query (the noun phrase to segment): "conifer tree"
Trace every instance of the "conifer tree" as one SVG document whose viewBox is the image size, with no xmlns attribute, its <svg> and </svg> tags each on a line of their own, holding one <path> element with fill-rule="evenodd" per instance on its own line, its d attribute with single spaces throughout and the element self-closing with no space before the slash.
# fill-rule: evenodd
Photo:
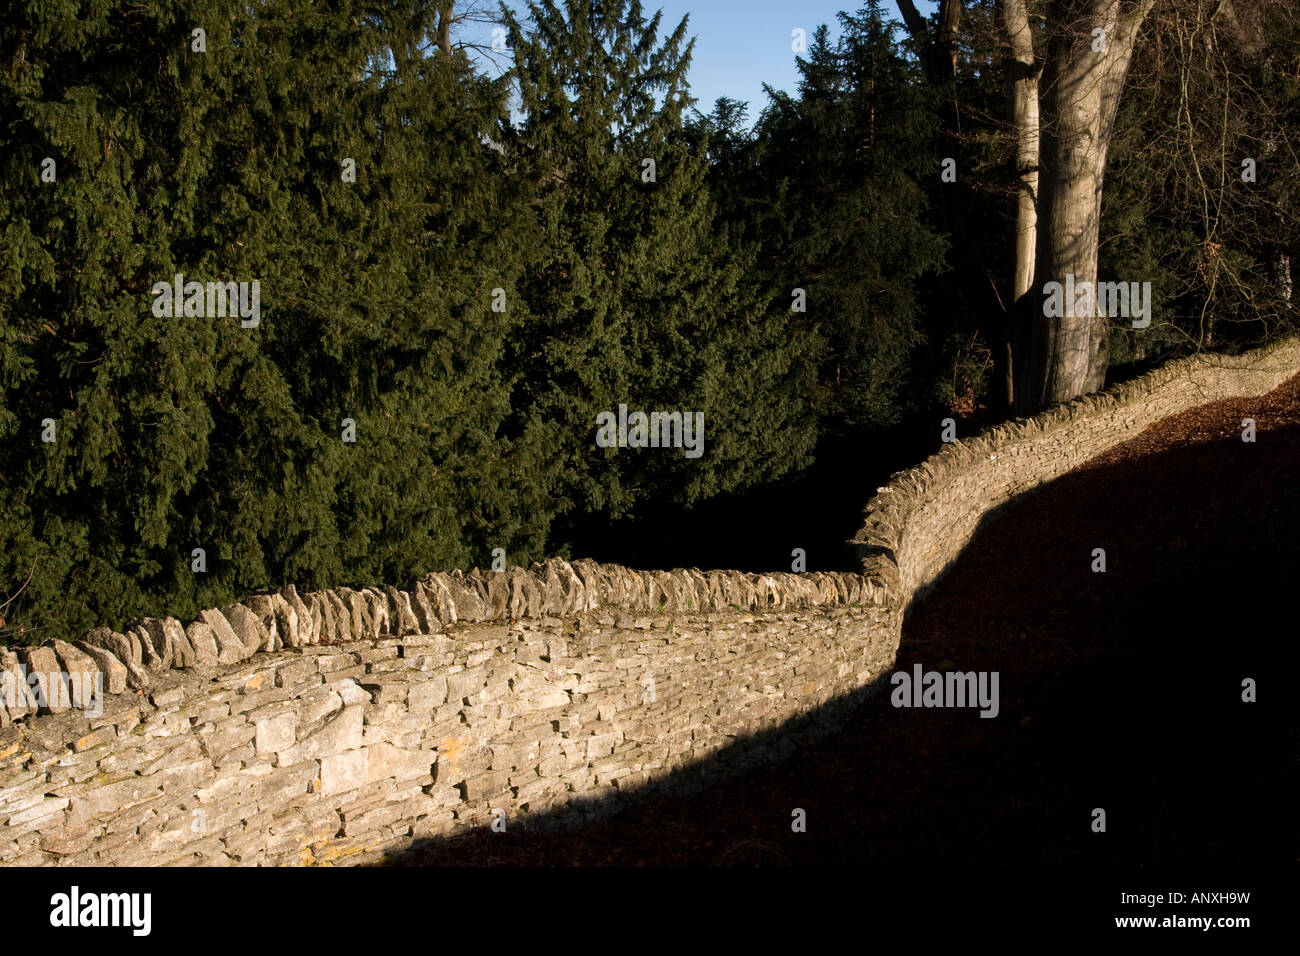
<svg viewBox="0 0 1300 956">
<path fill-rule="evenodd" d="M 571 0 L 562 9 L 551 3 L 529 3 L 530 30 L 505 10 L 524 115 L 507 149 L 533 187 L 534 256 L 520 290 L 530 316 L 512 350 L 522 374 L 511 399 L 519 433 L 549 449 L 552 493 L 575 508 L 621 514 L 649 494 L 685 502 L 769 478 L 805 463 L 815 437 L 808 404 L 807 341 L 790 334 L 789 302 L 762 301 L 744 280 L 745 255 L 720 225 L 705 183 L 707 159 L 685 130 L 682 112 L 691 104 L 685 78 L 693 44 L 685 42 L 685 19 L 659 43 L 660 13 L 646 21 L 636 0 Z M 694 459 L 663 449 L 602 449 L 595 447 L 596 415 L 622 404 L 633 410 L 703 412 L 705 422 L 704 455 Z"/>
<path fill-rule="evenodd" d="M 501 360 L 515 314 L 490 311 L 491 284 L 511 287 L 520 262 L 499 153 L 485 145 L 503 117 L 506 89 L 476 76 L 463 59 L 441 59 L 428 39 L 434 4 L 344 2 L 325 9 L 203 0 L 180 9 L 164 3 L 126 4 L 90 12 L 70 3 L 38 4 L 0 27 L 0 43 L 12 67 L 0 80 L 6 118 L 0 173 L 5 237 L 0 284 L 0 456 L 0 597 L 7 620 L 31 637 L 76 637 L 78 629 L 146 613 L 186 614 L 267 587 L 394 581 L 438 567 L 487 563 L 490 547 L 539 546 L 545 495 L 511 486 L 500 435 L 512 372 Z M 259 282 L 262 309 L 255 325 L 231 316 L 157 315 L 152 288 L 178 274 L 188 281 Z M 39 179 L 46 156 L 54 159 L 57 179 Z M 55 441 L 40 441 L 46 419 L 54 421 Z M 203 549 L 206 567 L 195 571 L 194 549 Z M 349 418 L 357 441 L 343 440 Z"/>
<path fill-rule="evenodd" d="M 886 424 L 897 419 L 912 352 L 924 342 L 917 295 L 919 278 L 940 268 L 946 244 L 926 220 L 927 200 L 918 180 L 936 175 L 939 165 L 933 151 L 934 110 L 916 65 L 903 57 L 875 0 L 854 15 L 840 14 L 842 34 L 832 45 L 825 25 L 815 31 L 806 56 L 796 61 L 801 75 L 797 97 L 766 88 L 772 102 L 757 126 L 759 177 L 778 198 L 761 214 L 758 232 L 764 239 L 763 267 L 785 287 L 806 289 L 809 326 L 827 343 L 820 362 L 819 383 L 831 394 L 822 411 L 835 427 Z"/>
</svg>

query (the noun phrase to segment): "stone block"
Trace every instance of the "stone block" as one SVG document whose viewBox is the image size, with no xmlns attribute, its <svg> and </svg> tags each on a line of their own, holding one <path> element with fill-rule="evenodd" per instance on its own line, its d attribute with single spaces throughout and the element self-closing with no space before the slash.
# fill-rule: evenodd
<svg viewBox="0 0 1300 956">
<path fill-rule="evenodd" d="M 399 784 L 408 779 L 430 775 L 435 758 L 434 754 L 427 750 L 404 750 L 387 743 L 377 743 L 367 748 L 369 752 L 368 765 L 368 782 L 392 776 Z"/>
<path fill-rule="evenodd" d="M 321 758 L 361 747 L 363 738 L 364 706 L 348 706 L 328 720 L 325 725 L 293 746 L 278 753 L 278 760 L 281 766 L 290 766 L 301 761 Z"/>
<path fill-rule="evenodd" d="M 146 618 L 140 623 L 154 656 L 153 661 L 149 669 L 156 673 L 166 671 L 174 665 L 176 654 L 172 639 L 174 632 L 169 628 L 164 626 L 164 621 L 156 618 Z"/>
<path fill-rule="evenodd" d="M 341 793 L 357 788 L 367 782 L 368 768 L 368 751 L 363 749 L 358 749 L 321 757 L 321 793 L 326 794 Z"/>
<path fill-rule="evenodd" d="M 3 699 L 10 718 L 22 717 L 37 710 L 37 701 L 27 681 L 23 667 L 18 657 L 6 648 L 0 647 L 0 695 Z"/>
<path fill-rule="evenodd" d="M 327 685 L 338 692 L 346 706 L 357 704 L 369 704 L 373 701 L 371 694 L 360 687 L 353 678 L 347 677 L 338 680 Z"/>
<path fill-rule="evenodd" d="M 203 620 L 193 621 L 186 629 L 185 634 L 193 650 L 195 664 L 207 667 L 216 666 L 219 662 L 220 650 L 214 629 Z"/>
<path fill-rule="evenodd" d="M 235 634 L 243 646 L 245 659 L 267 648 L 272 642 L 259 617 L 251 610 L 242 604 L 233 604 L 222 608 L 221 613 L 226 618 Z"/>
<path fill-rule="evenodd" d="M 409 682 L 405 680 L 373 679 L 370 674 L 360 682 L 360 687 L 371 694 L 373 702 L 377 705 L 394 703 L 403 705 L 407 699 L 410 686 Z"/>
<path fill-rule="evenodd" d="M 217 643 L 218 655 L 218 663 L 227 665 L 239 663 L 248 656 L 245 644 L 233 629 L 230 622 L 221 611 L 214 609 L 206 609 L 200 612 L 199 619 L 209 627 Z"/>
<path fill-rule="evenodd" d="M 84 643 L 103 648 L 116 656 L 123 664 L 132 663 L 138 665 L 142 664 L 138 652 L 134 652 L 132 645 L 125 635 L 114 631 L 106 627 L 96 627 L 87 633 L 83 639 Z"/>
<path fill-rule="evenodd" d="M 302 645 L 303 641 L 300 631 L 303 626 L 296 607 L 281 593 L 274 593 L 269 596 L 279 646 L 285 647 L 297 647 Z"/>
<path fill-rule="evenodd" d="M 414 634 L 421 630 L 420 624 L 411 605 L 407 594 L 391 586 L 385 586 L 383 590 L 387 600 L 390 632 L 399 635 Z"/>
<path fill-rule="evenodd" d="M 104 692 L 115 694 L 119 694 L 125 691 L 127 674 L 126 669 L 114 654 L 103 648 L 81 642 L 78 642 L 80 650 L 92 660 L 97 670 L 102 674 Z"/>
<path fill-rule="evenodd" d="M 62 669 L 53 651 L 47 647 L 27 647 L 18 649 L 19 658 L 26 672 L 26 678 L 30 686 L 36 691 L 40 714 L 57 714 L 67 712 L 72 707 L 69 689 L 62 676 Z"/>
<path fill-rule="evenodd" d="M 303 726 L 310 726 L 339 710 L 345 705 L 341 695 L 330 686 L 320 685 L 303 692 L 296 700 L 300 721 Z"/>
<path fill-rule="evenodd" d="M 490 771 L 467 778 L 464 782 L 465 798 L 471 802 L 487 801 L 500 796 L 506 791 L 508 780 L 508 773 L 504 771 Z"/>
<path fill-rule="evenodd" d="M 319 642 L 319 628 L 305 601 L 298 593 L 293 585 L 289 585 L 280 592 L 285 600 L 295 612 L 297 623 L 297 633 L 298 643 L 289 646 L 298 646 L 314 644 Z"/>
<path fill-rule="evenodd" d="M 260 594 L 249 597 L 242 603 L 257 619 L 266 638 L 260 650 L 266 652 L 273 652 L 281 649 L 284 645 L 280 635 L 275 603 L 274 596 L 266 594 Z"/>
<path fill-rule="evenodd" d="M 255 724 L 255 747 L 258 755 L 280 752 L 294 746 L 297 723 L 297 717 L 295 713 L 290 712 L 257 720 Z"/>
<path fill-rule="evenodd" d="M 90 656 L 72 645 L 60 640 L 52 640 L 44 643 L 54 652 L 62 670 L 66 674 L 72 706 L 79 711 L 101 710 L 104 702 L 103 695 L 106 691 L 105 681 L 94 661 Z"/>
</svg>

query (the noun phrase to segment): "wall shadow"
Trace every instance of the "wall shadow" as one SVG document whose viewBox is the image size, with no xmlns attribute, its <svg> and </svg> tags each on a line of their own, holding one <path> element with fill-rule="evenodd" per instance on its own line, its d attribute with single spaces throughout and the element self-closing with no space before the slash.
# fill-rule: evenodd
<svg viewBox="0 0 1300 956">
<path fill-rule="evenodd" d="M 1300 581 L 1300 425 L 1261 430 L 1257 443 L 1190 436 L 1166 449 L 1130 441 L 986 517 L 977 534 L 926 599 L 909 607 L 896 666 L 999 672 L 1000 712 L 990 720 L 970 708 L 894 708 L 886 674 L 872 685 L 771 731 L 735 743 L 658 785 L 607 801 L 584 799 L 535 817 L 510 819 L 503 834 L 480 828 L 455 837 L 419 841 L 389 858 L 398 865 L 869 865 L 874 867 L 1109 866 L 1252 867 L 1294 862 L 1298 723 L 1292 683 L 1297 663 L 1293 590 Z M 1242 702 L 1244 678 L 1257 681 L 1258 703 Z M 807 832 L 791 832 L 792 811 L 806 811 Z M 1107 570 L 1093 572 L 1093 548 L 1105 548 Z M 1093 832 L 1094 808 L 1106 810 L 1106 832 Z"/>
</svg>

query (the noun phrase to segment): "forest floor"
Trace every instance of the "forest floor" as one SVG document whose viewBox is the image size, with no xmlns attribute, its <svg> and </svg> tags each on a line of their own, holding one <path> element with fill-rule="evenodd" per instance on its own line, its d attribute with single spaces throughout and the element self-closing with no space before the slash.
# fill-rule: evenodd
<svg viewBox="0 0 1300 956">
<path fill-rule="evenodd" d="M 981 531 L 941 582 L 908 616 L 896 666 L 999 672 L 1001 705 L 996 719 L 981 718 L 978 709 L 896 709 L 882 692 L 855 711 L 842 730 L 778 763 L 753 770 L 691 797 L 634 804 L 614 817 L 567 832 L 480 831 L 429 844 L 399 862 L 426 865 L 844 865 L 889 867 L 919 865 L 1255 865 L 1293 860 L 1297 725 L 1294 701 L 1296 618 L 1293 588 L 1300 583 L 1300 380 L 1299 375 L 1265 397 L 1211 403 L 1166 419 L 1029 496 Z M 1243 679 L 1257 680 L 1259 703 L 1242 702 Z M 793 809 L 806 810 L 807 831 L 791 832 Z M 1092 572 L 1093 548 L 1105 548 L 1106 573 Z M 1106 834 L 1092 832 L 1094 808 L 1106 810 Z M 1242 441 L 1244 418 L 1255 419 L 1256 441 Z"/>
</svg>

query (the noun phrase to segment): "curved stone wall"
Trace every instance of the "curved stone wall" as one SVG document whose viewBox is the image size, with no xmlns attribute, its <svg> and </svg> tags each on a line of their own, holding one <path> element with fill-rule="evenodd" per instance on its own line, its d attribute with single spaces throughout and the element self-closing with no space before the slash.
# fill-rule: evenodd
<svg viewBox="0 0 1300 956">
<path fill-rule="evenodd" d="M 890 603 L 903 608 L 932 585 L 967 544 L 986 514 L 1136 435 L 1160 419 L 1212 401 L 1266 394 L 1300 371 L 1300 338 L 1293 337 L 1241 356 L 1197 355 L 1173 362 L 1100 393 L 1084 396 L 1027 419 L 1017 419 L 948 445 L 917 467 L 894 475 L 864 509 L 864 524 L 851 542 L 859 549 L 864 573 L 891 582 Z"/>
<path fill-rule="evenodd" d="M 918 467 L 899 474 L 870 501 L 858 536 L 863 573 L 638 572 L 612 565 L 551 560 L 526 570 L 430 574 L 410 588 L 335 589 L 299 595 L 293 587 L 202 613 L 196 622 L 146 618 L 119 631 L 97 627 L 80 641 L 0 651 L 0 864 L 312 864 L 373 861 L 421 839 L 523 815 L 537 820 L 610 813 L 625 796 L 700 786 L 712 775 L 789 753 L 796 735 L 822 733 L 894 663 L 905 609 L 959 554 L 985 514 L 1176 412 L 1216 399 L 1264 394 L 1300 370 L 1300 339 L 1241 356 L 1183 359 L 1116 388 L 947 446 Z"/>
</svg>

